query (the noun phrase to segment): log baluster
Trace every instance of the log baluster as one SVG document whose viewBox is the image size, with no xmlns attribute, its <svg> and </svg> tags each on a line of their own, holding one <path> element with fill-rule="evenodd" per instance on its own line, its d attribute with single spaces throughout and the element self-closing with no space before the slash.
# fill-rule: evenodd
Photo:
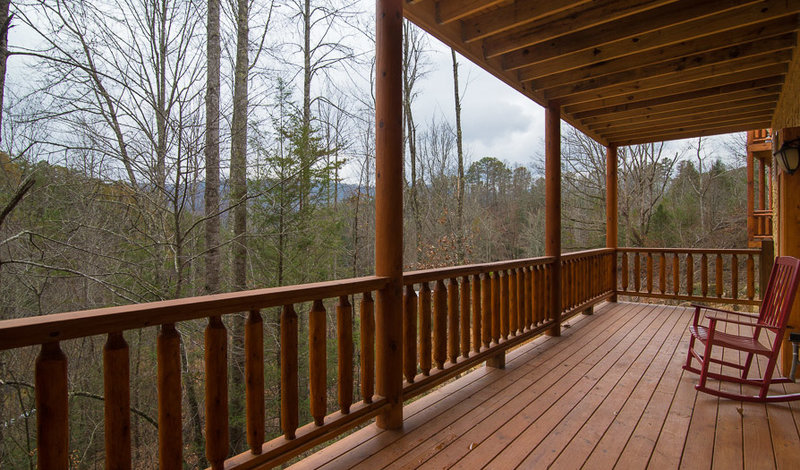
<svg viewBox="0 0 800 470">
<path fill-rule="evenodd" d="M 659 289 L 661 294 L 665 294 L 666 290 L 666 257 L 664 252 L 659 253 Z"/>
<path fill-rule="evenodd" d="M 206 421 L 206 456 L 208 461 L 213 469 L 222 469 L 229 450 L 228 419 L 227 354 L 227 332 L 220 316 L 211 316 L 205 331 L 205 399 Z"/>
<path fill-rule="evenodd" d="M 492 326 L 493 305 L 492 298 L 492 282 L 489 272 L 481 276 L 481 308 L 482 320 L 481 335 L 483 347 L 488 348 L 490 345 L 493 331 Z"/>
<path fill-rule="evenodd" d="M 438 369 L 443 370 L 445 362 L 447 358 L 447 291 L 443 280 L 436 280 L 433 294 L 434 296 L 434 304 L 433 339 L 434 361 Z"/>
<path fill-rule="evenodd" d="M 35 386 L 37 422 L 37 456 L 39 469 L 67 469 L 69 465 L 69 431 L 67 358 L 61 349 L 58 342 L 43 343 L 40 352 L 36 359 L 35 368 Z"/>
<path fill-rule="evenodd" d="M 653 266 L 653 258 L 652 253 L 648 252 L 646 256 L 647 283 L 647 292 L 652 294 L 653 288 L 653 273 L 654 275 Z"/>
<path fill-rule="evenodd" d="M 641 265 L 640 256 L 639 252 L 634 252 L 634 271 L 633 275 L 634 285 L 635 292 L 640 292 L 641 284 Z"/>
<path fill-rule="evenodd" d="M 354 353 L 353 334 L 353 316 L 352 307 L 347 295 L 339 296 L 339 301 L 335 308 L 337 320 L 337 342 L 338 356 L 337 361 L 338 383 L 338 402 L 340 411 L 344 414 L 349 414 L 353 399 L 353 357 Z"/>
<path fill-rule="evenodd" d="M 362 299 L 360 305 L 360 335 L 361 339 L 360 344 L 361 393 L 363 401 L 368 404 L 372 402 L 372 397 L 374 393 L 375 380 L 374 371 L 375 359 L 374 355 L 375 333 L 374 302 L 372 298 L 371 292 L 363 292 Z"/>
<path fill-rule="evenodd" d="M 524 305 L 525 325 L 526 329 L 531 329 L 534 321 L 532 313 L 533 311 L 533 287 L 532 282 L 533 274 L 532 267 L 528 267 L 524 269 L 524 292 L 525 292 L 523 301 Z"/>
<path fill-rule="evenodd" d="M 258 310 L 251 310 L 245 322 L 245 335 L 244 339 L 245 355 L 246 401 L 246 428 L 247 440 L 250 450 L 254 454 L 260 454 L 262 450 L 262 445 L 265 439 L 265 402 L 263 338 L 263 320 Z"/>
<path fill-rule="evenodd" d="M 428 282 L 421 282 L 419 298 L 419 340 L 420 362 L 420 368 L 423 375 L 428 376 L 432 367 L 432 349 L 431 336 L 432 332 L 431 317 L 431 303 L 432 299 L 430 287 Z"/>
<path fill-rule="evenodd" d="M 748 300 L 753 300 L 755 296 L 755 266 L 754 259 L 752 254 L 748 254 L 746 265 L 747 285 L 747 296 Z"/>
<path fill-rule="evenodd" d="M 325 308 L 322 300 L 318 299 L 313 302 L 309 315 L 309 369 L 310 403 L 311 414 L 317 426 L 322 426 L 327 412 L 327 329 L 326 325 L 327 317 Z"/>
<path fill-rule="evenodd" d="M 460 286 L 461 292 L 459 297 L 460 303 L 460 338 L 461 354 L 463 358 L 469 358 L 470 346 L 470 283 L 469 276 L 462 277 Z"/>
<path fill-rule="evenodd" d="M 525 284 L 524 280 L 525 278 L 525 268 L 519 268 L 516 273 L 517 287 L 517 319 L 518 331 L 520 334 L 527 329 L 525 314 L 526 297 Z"/>
<path fill-rule="evenodd" d="M 507 340 L 509 335 L 509 289 L 508 276 L 505 270 L 501 270 L 499 273 L 499 292 L 500 314 L 500 335 L 503 340 Z"/>
<path fill-rule="evenodd" d="M 482 305 L 481 298 L 481 281 L 479 273 L 472 276 L 472 350 L 477 353 L 480 352 L 482 335 L 482 322 L 481 309 Z"/>
<path fill-rule="evenodd" d="M 621 256 L 621 283 L 622 291 L 628 291 L 628 270 L 629 272 L 628 263 L 628 253 L 622 251 Z"/>
<path fill-rule="evenodd" d="M 109 333 L 103 352 L 104 392 L 104 413 L 105 435 L 106 467 L 117 469 L 131 469 L 130 397 L 129 348 L 121 332 Z"/>
<path fill-rule="evenodd" d="M 459 330 L 459 287 L 457 279 L 451 278 L 448 283 L 447 288 L 447 319 L 448 323 L 447 328 L 447 348 L 448 358 L 451 363 L 455 364 L 459 355 L 459 341 L 460 337 Z"/>
<path fill-rule="evenodd" d="M 688 296 L 694 296 L 694 286 L 693 282 L 694 266 L 693 258 L 691 253 L 687 253 L 686 260 L 686 287 Z"/>
<path fill-rule="evenodd" d="M 708 262 L 706 253 L 702 253 L 701 258 L 701 291 L 704 298 L 708 296 Z"/>
<path fill-rule="evenodd" d="M 715 282 L 716 297 L 721 298 L 723 294 L 723 260 L 721 254 L 717 254 L 715 261 Z"/>
<path fill-rule="evenodd" d="M 738 258 L 737 254 L 733 254 L 731 260 L 731 297 L 734 299 L 738 299 L 739 295 L 738 288 L 739 273 Z"/>
<path fill-rule="evenodd" d="M 281 346 L 280 350 L 281 364 L 281 426 L 285 437 L 290 440 L 295 438 L 299 423 L 298 378 L 299 361 L 298 356 L 298 317 L 292 304 L 287 304 L 282 307 L 280 324 L 281 330 Z"/>
<path fill-rule="evenodd" d="M 507 277 L 508 284 L 509 322 L 509 333 L 511 336 L 515 336 L 518 328 L 517 301 L 517 293 L 516 270 L 512 268 L 509 271 Z"/>
<path fill-rule="evenodd" d="M 680 264 L 679 253 L 673 253 L 672 266 L 672 270 L 673 282 L 672 286 L 674 294 L 679 295 L 680 293 Z"/>
<path fill-rule="evenodd" d="M 491 273 L 491 320 L 492 327 L 491 329 L 492 335 L 491 333 L 492 340 L 495 344 L 499 343 L 500 335 L 500 316 L 501 318 L 500 309 L 500 280 L 498 271 L 495 271 Z"/>
<path fill-rule="evenodd" d="M 403 298 L 404 305 L 403 332 L 404 343 L 403 356 L 403 369 L 405 378 L 409 383 L 413 383 L 417 370 L 417 320 L 418 314 L 417 310 L 418 300 L 413 284 L 405 285 L 405 292 Z"/>
<path fill-rule="evenodd" d="M 182 450 L 183 446 L 182 436 L 181 395 L 181 362 L 180 337 L 174 324 L 161 324 L 157 338 L 157 368 L 158 414 L 159 468 L 180 470 L 183 466 Z"/>
</svg>

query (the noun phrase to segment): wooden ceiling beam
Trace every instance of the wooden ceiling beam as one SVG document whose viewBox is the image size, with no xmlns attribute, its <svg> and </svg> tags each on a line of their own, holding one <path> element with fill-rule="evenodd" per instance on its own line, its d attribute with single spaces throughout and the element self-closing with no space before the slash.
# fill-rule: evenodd
<svg viewBox="0 0 800 470">
<path fill-rule="evenodd" d="M 706 88 L 713 82 L 723 80 L 729 83 L 735 81 L 743 81 L 735 77 L 741 76 L 745 79 L 759 78 L 763 76 L 770 76 L 780 69 L 776 64 L 788 64 L 792 56 L 792 49 L 788 49 L 779 51 L 764 53 L 754 57 L 746 57 L 718 64 L 714 64 L 676 73 L 654 77 L 588 91 L 561 96 L 550 96 L 546 94 L 547 99 L 557 99 L 565 106 L 600 100 L 606 100 L 623 95 L 641 95 L 652 90 L 666 90 L 687 91 L 694 89 Z M 763 68 L 765 70 L 757 76 L 747 75 L 752 71 Z"/>
<path fill-rule="evenodd" d="M 708 115 L 714 113 L 735 113 L 747 109 L 761 109 L 774 108 L 779 95 L 775 94 L 769 96 L 728 102 L 711 104 L 689 108 L 669 109 L 659 112 L 646 112 L 628 117 L 615 119 L 610 116 L 602 116 L 595 118 L 589 118 L 584 121 L 591 130 L 600 133 L 607 132 L 609 128 L 644 122 L 658 122 L 673 119 L 693 119 L 694 117 Z M 589 122 L 593 119 L 602 119 L 604 118 L 609 120 Z"/>
<path fill-rule="evenodd" d="M 518 49 L 547 41 L 563 35 L 591 28 L 677 1 L 678 0 L 598 0 L 592 3 L 568 9 L 506 32 L 488 37 L 484 40 L 484 49 L 487 57 L 495 57 Z"/>
<path fill-rule="evenodd" d="M 440 24 L 447 24 L 473 15 L 494 6 L 509 2 L 509 0 L 444 0 L 436 2 L 437 19 Z"/>
<path fill-rule="evenodd" d="M 608 114 L 621 115 L 626 111 L 651 108 L 656 106 L 663 105 L 672 109 L 678 109 L 682 106 L 687 107 L 695 106 L 699 101 L 712 102 L 723 102 L 728 94 L 739 97 L 741 92 L 748 94 L 772 94 L 776 88 L 780 88 L 783 83 L 783 77 L 777 76 L 714 87 L 697 91 L 687 92 L 676 95 L 666 96 L 632 103 L 628 103 L 574 113 L 573 115 L 576 119 L 581 120 L 590 117 Z"/>
<path fill-rule="evenodd" d="M 788 65 L 784 63 L 748 70 L 744 72 L 731 73 L 665 87 L 627 94 L 570 105 L 565 107 L 565 111 L 571 114 L 623 105 L 633 105 L 655 99 L 663 99 L 668 100 L 675 96 L 687 96 L 693 93 L 701 93 L 706 90 L 742 83 L 748 83 L 754 80 L 772 78 L 782 81 L 782 77 L 788 69 Z"/>
<path fill-rule="evenodd" d="M 552 99 L 589 92 L 603 93 L 616 89 L 625 84 L 631 83 L 638 87 L 644 88 L 644 81 L 659 78 L 663 80 L 690 80 L 692 75 L 688 72 L 703 69 L 708 73 L 724 72 L 726 67 L 740 67 L 744 60 L 764 61 L 764 53 L 778 61 L 777 53 L 791 56 L 791 50 L 796 44 L 796 33 L 787 33 L 783 35 L 688 56 L 600 77 L 580 82 L 544 89 L 545 96 Z"/>
<path fill-rule="evenodd" d="M 634 135 L 644 133 L 651 133 L 655 131 L 661 132 L 668 129 L 675 129 L 688 126 L 692 127 L 714 125 L 745 119 L 758 120 L 765 116 L 771 118 L 774 110 L 770 107 L 763 107 L 761 108 L 752 108 L 752 111 L 731 113 L 724 111 L 694 116 L 690 119 L 682 118 L 676 118 L 666 121 L 652 122 L 644 121 L 631 125 L 615 127 L 604 130 L 602 134 L 608 136 L 609 140 L 616 140 L 619 135 Z"/>
<path fill-rule="evenodd" d="M 715 129 L 726 128 L 743 125 L 750 125 L 754 122 L 770 122 L 771 115 L 747 118 L 722 122 L 716 124 L 693 126 L 668 128 L 662 129 L 654 129 L 648 132 L 634 133 L 624 133 L 607 137 L 610 141 L 615 142 L 640 139 L 644 138 L 650 140 L 660 141 L 668 139 L 660 136 L 678 134 L 695 134 L 705 132 L 711 129 Z"/>
<path fill-rule="evenodd" d="M 462 36 L 465 43 L 471 43 L 495 34 L 557 14 L 592 2 L 594 0 L 551 0 L 547 1 L 529 0 L 518 0 L 507 6 L 499 8 L 473 18 L 468 18 L 463 21 Z"/>
<path fill-rule="evenodd" d="M 595 79 L 607 75 L 626 71 L 671 60 L 755 41 L 800 30 L 800 22 L 797 15 L 790 15 L 773 20 L 703 37 L 621 57 L 607 60 L 564 72 L 553 72 L 546 67 L 533 66 L 521 69 L 519 75 L 521 81 L 535 80 L 532 86 L 536 89 L 545 89 L 577 82 Z"/>
<path fill-rule="evenodd" d="M 553 40 L 523 47 L 502 56 L 504 69 L 513 70 L 561 56 L 586 50 L 602 50 L 603 45 L 626 41 L 629 49 L 647 36 L 657 35 L 670 42 L 678 42 L 685 39 L 684 35 L 666 34 L 671 29 L 681 30 L 683 25 L 690 24 L 695 25 L 683 34 L 705 35 L 726 27 L 730 29 L 737 25 L 740 14 L 731 15 L 731 12 L 737 13 L 743 6 L 752 8 L 763 3 L 753 0 L 720 0 L 712 2 L 698 2 L 694 0 L 680 0 L 680 1 L 589 29 L 567 34 Z M 759 17 L 761 21 L 766 20 L 762 11 Z M 786 0 L 770 0 L 777 2 Z"/>
<path fill-rule="evenodd" d="M 787 2 L 783 0 L 766 0 L 754 5 L 748 5 L 704 18 L 683 23 L 656 31 L 599 45 L 592 48 L 570 53 L 544 49 L 527 48 L 502 57 L 503 64 L 507 69 L 536 68 L 542 76 L 581 68 L 618 58 L 696 39 L 727 31 L 736 30 L 746 26 L 768 21 L 785 16 L 794 15 L 800 11 L 800 2 Z"/>
<path fill-rule="evenodd" d="M 765 121 L 761 122 L 753 121 L 752 123 L 748 123 L 732 125 L 727 125 L 719 127 L 710 127 L 700 131 L 666 133 L 662 134 L 633 138 L 628 138 L 613 142 L 612 145 L 619 146 L 623 146 L 636 145 L 654 142 L 683 139 L 726 134 L 770 127 L 770 121 Z"/>
</svg>

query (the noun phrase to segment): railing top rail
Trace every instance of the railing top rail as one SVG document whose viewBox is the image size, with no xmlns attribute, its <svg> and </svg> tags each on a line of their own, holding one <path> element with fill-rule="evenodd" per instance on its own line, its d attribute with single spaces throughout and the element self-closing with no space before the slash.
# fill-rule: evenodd
<svg viewBox="0 0 800 470">
<path fill-rule="evenodd" d="M 620 247 L 616 251 L 625 252 L 661 253 L 680 253 L 703 254 L 758 254 L 762 251 L 757 248 L 735 249 L 691 248 L 650 248 L 628 247 Z"/>
<path fill-rule="evenodd" d="M 615 249 L 611 248 L 599 248 L 595 249 L 591 249 L 568 253 L 560 255 L 562 260 L 569 260 L 579 258 L 589 257 L 599 255 L 613 253 Z"/>
<path fill-rule="evenodd" d="M 773 211 L 769 209 L 765 210 L 754 210 L 753 213 L 754 215 L 759 216 L 771 216 L 773 215 Z"/>
<path fill-rule="evenodd" d="M 387 284 L 389 278 L 374 276 L 349 279 L 211 295 L 55 314 L 0 321 L 0 350 L 5 350 L 50 342 L 135 329 L 202 318 L 210 316 L 260 309 L 381 289 Z"/>
<path fill-rule="evenodd" d="M 533 266 L 548 264 L 553 262 L 555 257 L 542 257 L 477 264 L 412 271 L 404 273 L 404 284 L 409 284 L 432 281 L 485 273 L 506 269 L 510 269 Z"/>
</svg>

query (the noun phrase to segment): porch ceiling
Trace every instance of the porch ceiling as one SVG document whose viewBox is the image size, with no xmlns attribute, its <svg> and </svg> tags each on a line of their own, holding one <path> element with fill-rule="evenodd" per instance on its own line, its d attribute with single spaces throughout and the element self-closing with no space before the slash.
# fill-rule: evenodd
<svg viewBox="0 0 800 470">
<path fill-rule="evenodd" d="M 797 50 L 799 0 L 545 0 L 407 0 L 403 14 L 411 21 L 498 78 L 543 106 L 555 99 L 562 105 L 562 118 L 602 144 L 624 145 L 741 131 L 769 127 L 792 60 L 800 60 Z"/>
</svg>

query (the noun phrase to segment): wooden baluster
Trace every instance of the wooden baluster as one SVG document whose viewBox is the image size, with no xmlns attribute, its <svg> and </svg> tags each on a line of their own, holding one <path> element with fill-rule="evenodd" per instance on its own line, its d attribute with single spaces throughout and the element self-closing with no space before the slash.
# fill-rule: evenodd
<svg viewBox="0 0 800 470">
<path fill-rule="evenodd" d="M 283 305 L 281 313 L 281 342 L 280 346 L 281 364 L 281 425 L 285 437 L 290 440 L 296 438 L 296 430 L 299 424 L 299 404 L 298 397 L 299 393 L 298 376 L 299 361 L 298 356 L 298 317 L 292 304 Z M 362 321 L 365 314 L 362 309 Z M 370 367 L 370 376 L 372 373 Z"/>
<path fill-rule="evenodd" d="M 484 347 L 488 348 L 490 345 L 492 333 L 492 313 L 493 309 L 492 296 L 492 284 L 490 274 L 488 273 L 482 275 L 481 280 L 481 296 L 482 332 L 481 339 Z"/>
<path fill-rule="evenodd" d="M 428 376 L 432 367 L 431 318 L 431 291 L 428 282 L 421 282 L 419 298 L 419 326 L 420 330 L 419 335 L 420 367 L 422 374 Z"/>
<path fill-rule="evenodd" d="M 567 261 L 562 260 L 562 265 L 560 270 L 561 284 L 561 290 L 560 288 L 561 297 L 560 304 L 562 311 L 568 308 L 569 291 L 572 285 L 569 278 L 570 272 L 570 260 L 565 260 Z"/>
<path fill-rule="evenodd" d="M 364 403 L 372 403 L 372 397 L 374 393 L 375 379 L 374 372 L 375 358 L 374 354 L 375 340 L 375 331 L 374 302 L 370 292 L 363 293 L 360 305 L 360 333 L 361 338 L 360 347 L 361 390 L 361 395 Z"/>
<path fill-rule="evenodd" d="M 752 301 L 755 296 L 755 278 L 754 259 L 752 254 L 748 254 L 746 265 L 747 283 L 747 298 Z"/>
<path fill-rule="evenodd" d="M 735 254 L 733 254 L 731 260 L 731 297 L 734 299 L 738 299 L 738 273 L 738 256 Z"/>
<path fill-rule="evenodd" d="M 516 334 L 518 328 L 517 303 L 517 295 L 516 272 L 513 268 L 508 272 L 507 279 L 508 283 L 509 309 L 509 334 L 512 336 Z"/>
<path fill-rule="evenodd" d="M 531 329 L 533 325 L 533 286 L 532 282 L 533 278 L 533 272 L 531 266 L 524 269 L 524 304 L 525 325 L 526 329 Z"/>
<path fill-rule="evenodd" d="M 131 469 L 130 400 L 129 348 L 121 332 L 110 333 L 104 346 L 103 356 L 104 386 L 104 412 L 105 434 L 106 467 L 116 469 Z"/>
<path fill-rule="evenodd" d="M 447 286 L 447 297 L 448 299 L 447 314 L 448 323 L 447 328 L 447 350 L 449 361 L 453 364 L 455 364 L 459 355 L 459 341 L 460 337 L 459 330 L 459 287 L 457 279 L 451 278 Z"/>
<path fill-rule="evenodd" d="M 338 359 L 337 363 L 338 371 L 338 402 L 340 410 L 343 414 L 349 414 L 353 399 L 353 357 L 354 353 L 353 334 L 353 324 L 352 307 L 347 295 L 339 296 L 338 304 L 336 305 L 337 327 L 337 337 Z M 415 371 L 415 357 L 412 362 Z M 416 320 L 416 312 L 414 312 L 413 319 Z M 413 345 L 416 338 L 411 339 Z M 416 330 L 416 325 L 414 325 L 414 333 Z"/>
<path fill-rule="evenodd" d="M 634 271 L 633 275 L 635 292 L 640 292 L 641 284 L 641 268 L 640 255 L 637 251 L 634 255 Z"/>
<path fill-rule="evenodd" d="M 536 300 L 534 305 L 536 308 L 537 325 L 543 323 L 546 319 L 548 300 L 547 289 L 547 268 L 541 265 L 537 267 L 535 283 L 536 293 L 535 298 Z"/>
<path fill-rule="evenodd" d="M 461 278 L 461 293 L 459 297 L 460 301 L 460 317 L 461 323 L 460 328 L 461 350 L 462 357 L 467 358 L 469 357 L 470 347 L 470 281 L 468 275 Z"/>
<path fill-rule="evenodd" d="M 652 253 L 648 252 L 646 256 L 647 281 L 647 292 L 652 294 L 653 286 L 653 260 Z"/>
<path fill-rule="evenodd" d="M 716 276 L 716 297 L 721 298 L 723 294 L 723 262 L 721 254 L 717 254 L 715 260 Z"/>
<path fill-rule="evenodd" d="M 220 316 L 211 316 L 205 331 L 205 375 L 206 445 L 206 456 L 213 469 L 222 469 L 229 450 L 228 419 L 227 357 L 227 332 Z"/>
<path fill-rule="evenodd" d="M 159 468 L 165 470 L 180 470 L 183 466 L 182 452 L 183 446 L 182 438 L 181 361 L 180 338 L 174 324 L 165 324 L 160 327 L 157 339 L 157 368 L 158 414 Z"/>
<path fill-rule="evenodd" d="M 628 254 L 622 251 L 621 256 L 621 283 L 622 291 L 628 291 Z"/>
<path fill-rule="evenodd" d="M 322 426 L 327 412 L 327 343 L 326 312 L 322 299 L 318 299 L 313 302 L 309 315 L 309 369 L 310 403 L 311 414 L 317 426 Z"/>
<path fill-rule="evenodd" d="M 481 281 L 479 273 L 472 276 L 472 345 L 473 351 L 477 353 L 480 352 L 482 335 L 481 296 Z"/>
<path fill-rule="evenodd" d="M 417 310 L 418 300 L 413 284 L 405 285 L 404 302 L 404 307 L 403 336 L 404 340 L 403 361 L 403 369 L 405 378 L 409 383 L 413 383 L 416 375 L 417 367 L 417 318 L 418 314 Z"/>
<path fill-rule="evenodd" d="M 542 301 L 539 293 L 539 289 L 541 281 L 540 276 L 540 272 L 541 266 L 533 266 L 531 269 L 531 306 L 532 320 L 531 325 L 532 327 L 538 324 L 540 320 L 540 315 L 539 308 Z"/>
<path fill-rule="evenodd" d="M 499 296 L 500 308 L 500 334 L 503 340 L 507 340 L 509 335 L 509 289 L 508 276 L 505 270 L 499 272 L 499 288 L 500 292 Z"/>
<path fill-rule="evenodd" d="M 60 348 L 58 341 L 43 344 L 35 364 L 35 385 L 37 424 L 37 456 L 39 469 L 67 469 L 69 465 L 69 430 L 67 358 Z"/>
<path fill-rule="evenodd" d="M 246 401 L 246 422 L 247 441 L 252 454 L 260 454 L 265 438 L 264 363 L 263 346 L 263 320 L 258 310 L 251 310 L 245 322 L 245 335 L 244 339 L 245 355 Z"/>
<path fill-rule="evenodd" d="M 676 251 L 673 255 L 672 264 L 672 268 L 673 283 L 672 285 L 674 295 L 679 295 L 680 291 L 680 262 L 679 255 Z"/>
<path fill-rule="evenodd" d="M 434 317 L 433 326 L 433 340 L 434 360 L 438 369 L 443 370 L 447 355 L 447 296 L 446 287 L 443 280 L 436 280 L 434 290 L 434 309 L 433 313 Z"/>
<path fill-rule="evenodd" d="M 517 319 L 518 331 L 520 334 L 527 329 L 525 315 L 526 295 L 524 278 L 525 280 L 525 268 L 519 268 L 516 273 L 517 285 Z"/>
<path fill-rule="evenodd" d="M 693 280 L 694 268 L 693 257 L 691 253 L 688 253 L 686 259 L 686 287 L 688 296 L 694 296 L 694 291 Z"/>
<path fill-rule="evenodd" d="M 664 252 L 661 252 L 659 256 L 659 289 L 661 294 L 665 294 L 666 290 L 666 257 Z"/>
<path fill-rule="evenodd" d="M 704 252 L 701 256 L 701 286 L 702 296 L 705 298 L 708 294 L 708 269 L 707 256 Z"/>
<path fill-rule="evenodd" d="M 499 273 L 496 271 L 491 273 L 491 297 L 492 303 L 491 310 L 492 326 L 491 330 L 492 334 L 492 339 L 495 344 L 499 343 L 500 335 L 500 284 Z"/>
</svg>

